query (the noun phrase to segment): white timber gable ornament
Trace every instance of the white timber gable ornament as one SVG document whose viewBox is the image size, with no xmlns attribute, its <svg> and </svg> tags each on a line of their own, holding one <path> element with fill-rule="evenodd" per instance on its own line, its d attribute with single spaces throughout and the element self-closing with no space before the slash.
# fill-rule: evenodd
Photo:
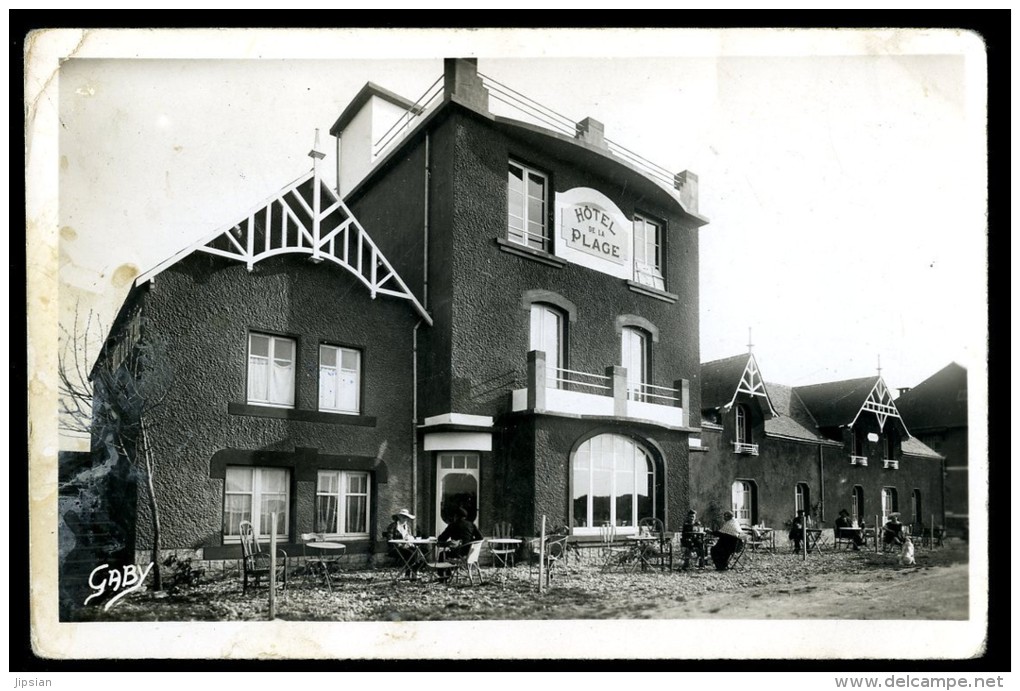
<svg viewBox="0 0 1020 691">
<path fill-rule="evenodd" d="M 323 183 L 319 171 L 319 162 L 325 155 L 318 151 L 318 133 L 316 129 L 316 146 L 308 153 L 313 162 L 312 170 L 293 181 L 249 212 L 238 222 L 220 229 L 169 258 L 136 279 L 136 285 L 142 285 L 185 257 L 197 251 L 242 262 L 250 272 L 256 263 L 274 256 L 289 254 L 307 254 L 312 262 L 329 261 L 350 272 L 369 290 L 373 299 L 382 294 L 410 301 L 421 318 L 431 326 L 432 319 L 351 211 L 329 186 Z"/>
<path fill-rule="evenodd" d="M 731 400 L 723 409 L 730 410 L 735 403 L 737 396 L 742 393 L 753 397 L 757 397 L 763 400 L 764 406 L 763 412 L 770 417 L 777 417 L 778 413 L 772 404 L 755 358 L 750 352 L 740 380 Z"/>
<path fill-rule="evenodd" d="M 884 425 L 890 417 L 899 419 L 902 425 L 902 420 L 894 403 L 891 395 L 883 380 L 879 377 L 854 420 L 851 426 L 856 422 L 862 412 L 869 411 L 875 414 L 879 424 L 880 431 L 884 431 Z"/>
</svg>

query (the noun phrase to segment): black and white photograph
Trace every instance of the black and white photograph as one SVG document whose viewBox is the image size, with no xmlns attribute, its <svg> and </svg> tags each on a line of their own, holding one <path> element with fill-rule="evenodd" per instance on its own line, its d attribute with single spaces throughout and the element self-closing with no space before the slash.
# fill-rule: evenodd
<svg viewBox="0 0 1020 691">
<path fill-rule="evenodd" d="M 965 30 L 923 29 L 628 29 L 46 30 L 26 41 L 30 505 L 33 646 L 46 658 L 383 659 L 967 659 L 984 650 L 988 616 L 986 52 L 981 37 Z"/>
</svg>

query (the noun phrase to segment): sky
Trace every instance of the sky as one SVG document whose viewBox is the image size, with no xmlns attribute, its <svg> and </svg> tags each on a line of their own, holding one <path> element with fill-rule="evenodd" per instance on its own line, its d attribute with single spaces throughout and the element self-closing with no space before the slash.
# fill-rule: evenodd
<svg viewBox="0 0 1020 691">
<path fill-rule="evenodd" d="M 241 215 L 309 168 L 315 129 L 319 128 L 328 178 L 334 169 L 334 143 L 327 131 L 352 97 L 368 80 L 414 100 L 441 74 L 443 56 L 477 57 L 479 71 L 576 121 L 592 117 L 604 123 L 606 136 L 671 171 L 691 170 L 699 176 L 700 213 L 711 220 L 700 232 L 701 360 L 706 361 L 746 352 L 749 334 L 766 381 L 797 385 L 874 375 L 879 361 L 890 388 L 913 386 L 954 360 L 976 373 L 985 363 L 986 296 L 983 57 L 975 37 L 941 32 L 658 31 L 492 32 L 342 32 L 93 32 L 63 36 L 69 55 L 43 93 L 56 113 L 56 239 L 61 323 L 92 310 L 108 326 L 135 276 Z M 52 76 L 29 75 L 29 93 Z"/>
</svg>

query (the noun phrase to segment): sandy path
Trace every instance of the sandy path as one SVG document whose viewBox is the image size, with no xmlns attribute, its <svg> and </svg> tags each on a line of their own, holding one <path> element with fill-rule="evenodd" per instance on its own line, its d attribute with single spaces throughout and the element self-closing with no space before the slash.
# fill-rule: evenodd
<svg viewBox="0 0 1020 691">
<path fill-rule="evenodd" d="M 694 597 L 680 605 L 673 604 L 644 614 L 653 618 L 799 619 L 804 618 L 835 619 L 966 619 L 968 615 L 968 568 L 965 563 L 947 566 L 897 569 L 885 571 L 842 575 L 837 583 L 830 576 L 812 575 L 799 584 L 774 584 L 748 588 L 738 593 L 713 593 Z"/>
</svg>

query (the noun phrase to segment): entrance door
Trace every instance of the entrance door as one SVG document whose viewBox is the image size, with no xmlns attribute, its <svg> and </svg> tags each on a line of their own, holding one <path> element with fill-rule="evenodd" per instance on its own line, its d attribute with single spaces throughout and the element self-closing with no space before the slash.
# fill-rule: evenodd
<svg viewBox="0 0 1020 691">
<path fill-rule="evenodd" d="M 754 517 L 753 518 L 754 487 L 750 482 L 739 480 L 733 483 L 732 488 L 732 512 L 740 524 L 748 526 L 752 525 Z"/>
<path fill-rule="evenodd" d="M 458 508 L 466 509 L 468 519 L 478 524 L 479 455 L 475 453 L 439 453 L 437 461 L 437 478 L 435 535 L 439 535 L 453 519 Z"/>
</svg>

